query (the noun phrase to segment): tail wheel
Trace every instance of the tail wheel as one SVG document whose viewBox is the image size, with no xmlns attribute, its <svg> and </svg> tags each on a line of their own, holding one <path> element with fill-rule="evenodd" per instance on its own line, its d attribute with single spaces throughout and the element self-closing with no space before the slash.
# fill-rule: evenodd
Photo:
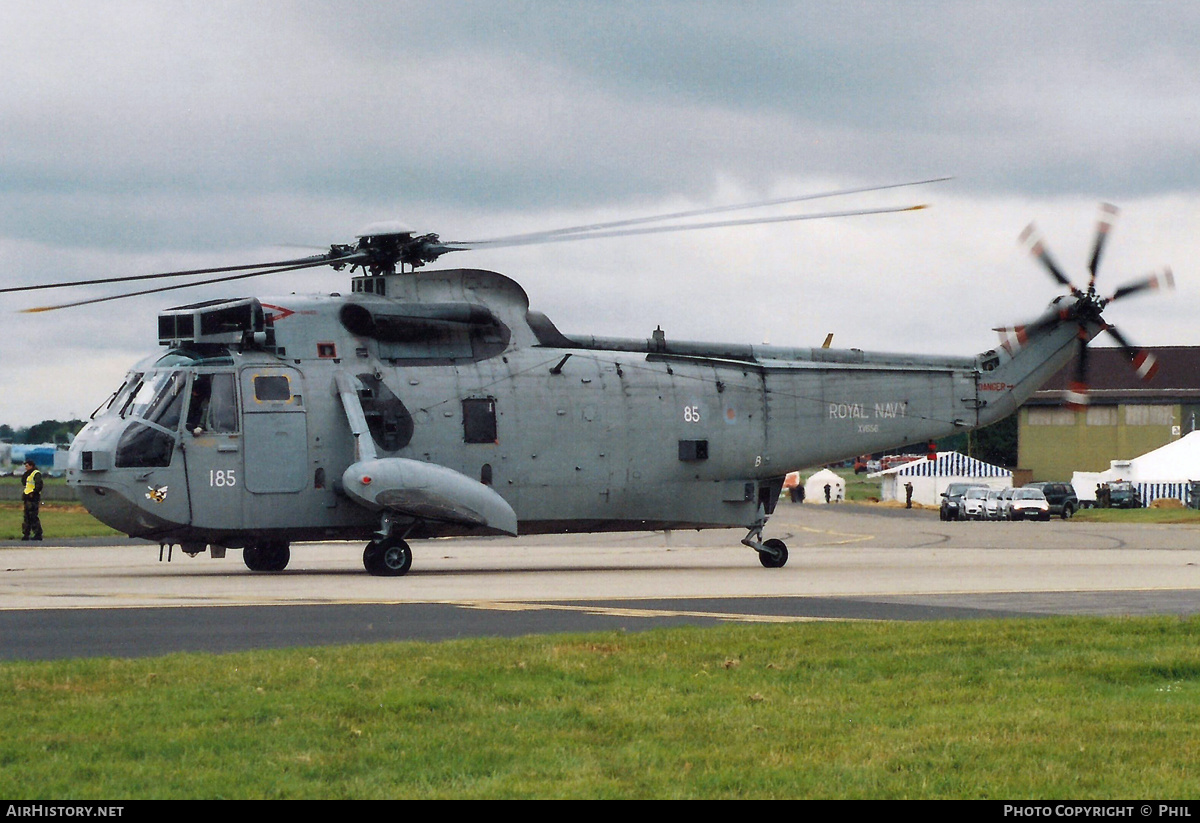
<svg viewBox="0 0 1200 823">
<path fill-rule="evenodd" d="M 771 551 L 760 551 L 759 554 L 760 563 L 767 568 L 781 568 L 787 563 L 788 557 L 788 551 L 785 543 L 778 539 L 770 539 L 763 542 L 764 547 Z"/>
<path fill-rule="evenodd" d="M 409 571 L 412 561 L 412 553 L 410 547 L 403 539 L 383 539 L 369 542 L 364 550 L 363 561 L 366 571 L 375 576 L 402 576 Z"/>
</svg>

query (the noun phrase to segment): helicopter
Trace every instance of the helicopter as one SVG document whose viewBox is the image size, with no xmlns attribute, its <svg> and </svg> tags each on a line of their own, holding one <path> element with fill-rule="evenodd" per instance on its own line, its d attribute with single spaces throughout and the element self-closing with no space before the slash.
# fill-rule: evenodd
<svg viewBox="0 0 1200 823">
<path fill-rule="evenodd" d="M 568 335 L 531 306 L 524 288 L 502 273 L 472 268 L 425 269 L 445 254 L 483 248 L 911 210 L 917 206 L 679 224 L 706 214 L 933 182 L 928 180 L 689 211 L 470 242 L 449 242 L 397 222 L 376 223 L 320 254 L 265 263 L 8 288 L 0 292 L 218 274 L 206 284 L 323 266 L 351 273 L 349 294 L 231 298 L 176 306 L 158 314 L 158 351 L 134 366 L 73 440 L 66 478 L 92 516 L 124 533 L 196 554 L 240 549 L 246 568 L 259 573 L 286 569 L 294 543 L 331 540 L 365 541 L 362 564 L 372 576 L 404 576 L 413 565 L 412 541 L 451 536 L 738 528 L 764 568 L 783 568 L 789 557 L 784 541 L 763 536 L 788 472 L 980 428 L 1007 416 L 1079 352 L 1069 402 L 1086 403 L 1086 345 L 1102 331 L 1113 336 L 1144 379 L 1154 376 L 1153 356 L 1135 347 L 1101 316 L 1108 303 L 1144 290 L 1173 285 L 1169 269 L 1123 286 L 1107 298 L 1096 294 L 1096 273 L 1115 209 L 1102 207 L 1085 288 L 1074 286 L 1031 225 L 1021 237 L 1057 283 L 1067 288 L 1034 322 L 1000 329 L 1001 345 L 976 355 L 943 357 L 858 350 L 676 341 L 658 327 L 645 339 Z M 191 282 L 31 309 L 45 311 L 197 285 Z"/>
</svg>

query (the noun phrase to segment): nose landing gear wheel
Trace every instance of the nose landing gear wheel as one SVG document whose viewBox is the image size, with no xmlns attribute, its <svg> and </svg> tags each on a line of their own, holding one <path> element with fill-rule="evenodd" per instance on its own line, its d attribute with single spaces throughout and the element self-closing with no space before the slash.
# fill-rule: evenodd
<svg viewBox="0 0 1200 823">
<path fill-rule="evenodd" d="M 364 566 L 368 573 L 377 576 L 400 576 L 405 574 L 409 571 L 412 561 L 412 553 L 408 544 L 402 539 L 391 539 L 375 540 L 367 544 L 363 557 Z"/>
<path fill-rule="evenodd" d="M 280 541 L 264 541 L 259 543 L 248 545 L 243 549 L 243 557 L 245 565 L 252 571 L 283 571 L 290 560 L 290 547 L 288 543 Z"/>
<path fill-rule="evenodd" d="M 784 566 L 788 559 L 788 551 L 785 543 L 778 539 L 770 539 L 763 542 L 764 547 L 771 550 L 759 552 L 760 563 L 767 568 L 780 568 Z"/>
</svg>

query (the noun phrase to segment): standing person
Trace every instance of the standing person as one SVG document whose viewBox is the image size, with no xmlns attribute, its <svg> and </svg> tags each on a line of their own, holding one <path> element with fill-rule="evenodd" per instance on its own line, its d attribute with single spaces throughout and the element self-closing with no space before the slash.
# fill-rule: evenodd
<svg viewBox="0 0 1200 823">
<path fill-rule="evenodd" d="M 911 482 L 905 482 L 906 509 L 912 509 L 913 484 Z"/>
<path fill-rule="evenodd" d="M 24 507 L 22 529 L 22 541 L 41 541 L 43 537 L 42 528 L 38 512 L 43 485 L 43 478 L 32 459 L 26 459 L 24 463 L 25 471 L 22 477 L 23 488 L 22 497 Z"/>
</svg>

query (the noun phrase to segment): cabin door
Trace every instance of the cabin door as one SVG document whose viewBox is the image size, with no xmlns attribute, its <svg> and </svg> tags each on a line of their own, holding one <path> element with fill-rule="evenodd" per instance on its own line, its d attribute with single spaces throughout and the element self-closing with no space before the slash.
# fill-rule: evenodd
<svg viewBox="0 0 1200 823">
<path fill-rule="evenodd" d="M 241 379 L 242 383 L 245 466 L 245 489 L 252 494 L 297 493 L 307 488 L 309 463 L 307 427 L 303 393 L 303 378 L 299 371 L 288 367 L 265 366 L 243 369 Z"/>
</svg>

